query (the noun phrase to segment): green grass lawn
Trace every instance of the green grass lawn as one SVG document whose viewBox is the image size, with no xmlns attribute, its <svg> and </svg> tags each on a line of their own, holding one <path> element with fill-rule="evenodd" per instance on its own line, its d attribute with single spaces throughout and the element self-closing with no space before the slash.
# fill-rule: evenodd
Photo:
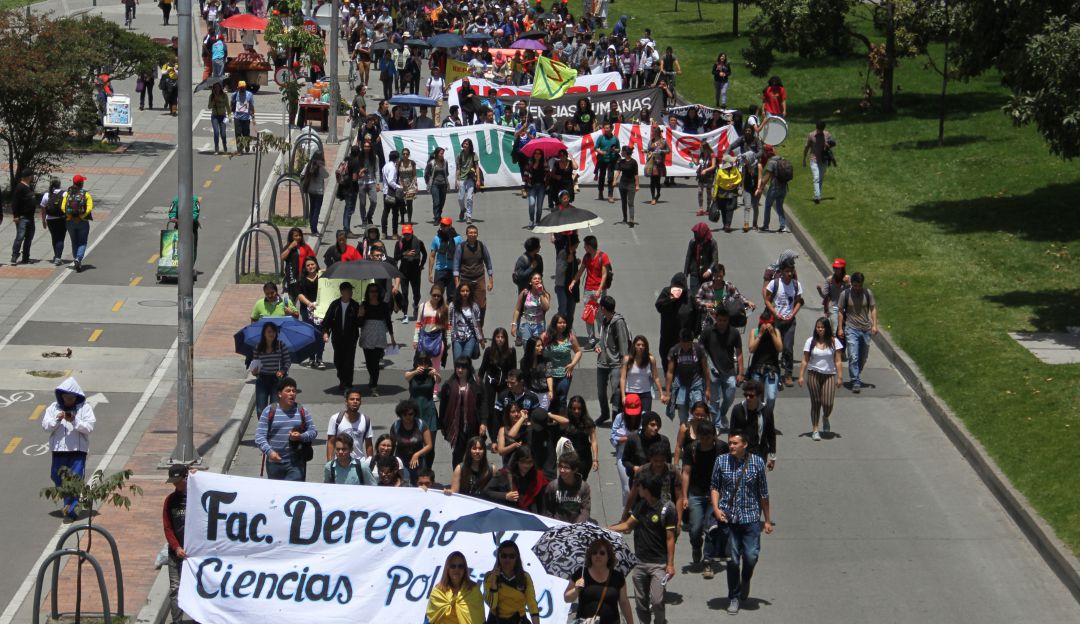
<svg viewBox="0 0 1080 624">
<path fill-rule="evenodd" d="M 781 76 L 788 91 L 791 134 L 780 150 L 796 163 L 796 177 L 787 201 L 827 254 L 847 258 L 849 271 L 863 271 L 878 298 L 881 321 L 1013 482 L 1075 552 L 1080 551 L 1080 471 L 1075 470 L 1080 438 L 1080 365 L 1044 365 L 1006 335 L 1015 330 L 1064 331 L 1065 325 L 1080 325 L 1080 167 L 1052 157 L 1034 127 L 1014 128 L 1000 109 L 1009 98 L 995 74 L 949 86 L 945 147 L 936 147 L 940 77 L 921 58 L 903 59 L 897 71 L 897 116 L 861 110 L 864 59 L 810 61 L 782 57 L 771 73 Z M 731 37 L 730 4 L 701 4 L 705 19 L 698 20 L 696 5 L 683 2 L 675 14 L 672 1 L 620 0 L 609 9 L 614 18 L 631 14 L 630 35 L 636 39 L 648 25 L 661 48 L 672 45 L 683 67 L 678 90 L 691 101 L 713 105 L 710 65 L 721 50 L 734 60 L 729 105 L 744 107 L 757 102 L 765 81 L 751 76 L 739 53 L 748 41 Z M 809 170 L 799 168 L 804 138 L 818 118 L 826 120 L 836 139 L 840 167 L 828 171 L 822 204 L 812 204 Z M 744 10 L 743 27 L 748 26 L 751 10 Z"/>
</svg>

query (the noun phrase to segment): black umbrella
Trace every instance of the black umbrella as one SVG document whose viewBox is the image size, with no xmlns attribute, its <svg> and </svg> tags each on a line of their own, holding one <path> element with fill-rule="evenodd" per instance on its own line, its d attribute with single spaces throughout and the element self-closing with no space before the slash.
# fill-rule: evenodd
<svg viewBox="0 0 1080 624">
<path fill-rule="evenodd" d="M 548 529 L 533 546 L 532 550 L 547 573 L 554 576 L 568 580 L 586 565 L 585 557 L 588 547 L 595 541 L 602 538 L 611 543 L 615 553 L 615 568 L 626 577 L 637 563 L 636 557 L 619 534 L 593 524 L 579 523 Z"/>
<path fill-rule="evenodd" d="M 556 233 L 590 227 L 604 223 L 603 219 L 589 211 L 574 207 L 570 207 L 563 210 L 557 209 L 543 218 L 535 229 L 533 233 Z"/>
<path fill-rule="evenodd" d="M 441 33 L 430 38 L 426 41 L 433 47 L 438 48 L 449 48 L 451 49 L 464 47 L 466 44 L 465 39 L 459 35 L 451 33 Z"/>
<path fill-rule="evenodd" d="M 324 272 L 323 277 L 331 279 L 366 280 L 374 280 L 404 278 L 403 274 L 391 263 L 382 261 L 359 260 L 361 261 L 338 262 L 333 264 Z"/>
<path fill-rule="evenodd" d="M 224 76 L 213 76 L 201 82 L 194 88 L 194 92 L 210 89 L 215 85 L 224 83 L 226 79 Z"/>
<path fill-rule="evenodd" d="M 542 30 L 534 29 L 524 33 L 520 35 L 520 38 L 541 38 L 547 36 L 547 32 Z"/>
<path fill-rule="evenodd" d="M 465 515 L 446 524 L 446 529 L 459 532 L 478 533 L 492 533 L 500 531 L 546 531 L 549 527 L 534 514 L 512 510 L 502 507 L 495 507 L 483 511 Z"/>
<path fill-rule="evenodd" d="M 433 46 L 423 39 L 419 38 L 411 38 L 404 41 L 405 45 L 416 48 L 421 49 L 429 49 Z"/>
<path fill-rule="evenodd" d="M 559 16 L 548 12 L 546 12 L 536 16 L 536 20 L 555 20 L 559 19 Z"/>
<path fill-rule="evenodd" d="M 471 33 L 464 35 L 464 39 L 468 42 L 473 43 L 481 43 L 486 42 L 491 40 L 492 38 L 489 34 L 481 32 L 477 32 L 475 33 Z"/>
<path fill-rule="evenodd" d="M 395 49 L 401 50 L 402 45 L 391 41 L 389 39 L 385 39 L 378 42 L 372 45 L 371 48 L 372 51 L 387 51 Z"/>
</svg>

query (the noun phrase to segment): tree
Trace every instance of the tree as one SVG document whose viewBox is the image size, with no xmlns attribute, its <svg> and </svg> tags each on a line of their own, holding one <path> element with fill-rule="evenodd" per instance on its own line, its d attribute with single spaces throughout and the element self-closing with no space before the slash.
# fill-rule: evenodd
<svg viewBox="0 0 1080 624">
<path fill-rule="evenodd" d="M 100 17 L 64 18 L 57 19 L 11 11 L 0 11 L 0 87 L 0 139 L 6 144 L 12 184 L 18 170 L 30 167 L 41 174 L 58 168 L 65 158 L 65 146 L 73 137 L 86 132 L 80 120 L 99 118 L 94 98 L 96 77 L 102 68 L 110 68 L 113 79 L 121 79 L 169 58 L 169 49 L 154 43 L 144 35 L 138 35 Z"/>
<path fill-rule="evenodd" d="M 66 499 L 77 498 L 78 502 L 75 507 L 75 512 L 80 515 L 86 513 L 88 526 L 92 526 L 96 507 L 104 505 L 131 510 L 131 496 L 142 495 L 142 488 L 129 482 L 133 474 L 132 470 L 125 470 L 106 477 L 101 470 L 95 471 L 87 481 L 66 467 L 62 467 L 58 472 L 62 483 L 58 486 L 50 486 L 41 490 L 40 496 L 60 504 Z M 80 621 L 81 603 L 82 572 L 85 559 L 79 556 L 76 577 L 76 605 L 75 620 L 76 624 Z M 87 531 L 87 545 L 84 551 L 89 552 L 92 545 L 93 531 Z"/>
<path fill-rule="evenodd" d="M 1002 82 L 1014 95 L 1003 110 L 1018 125 L 1034 124 L 1047 142 L 1051 152 L 1065 159 L 1080 157 L 1080 77 L 1075 69 L 1080 62 L 1080 5 L 1073 0 L 1000 0 L 996 2 L 981 2 L 977 0 L 953 0 L 952 21 L 954 27 L 952 53 L 959 77 L 972 77 L 994 68 L 1000 72 Z"/>
</svg>

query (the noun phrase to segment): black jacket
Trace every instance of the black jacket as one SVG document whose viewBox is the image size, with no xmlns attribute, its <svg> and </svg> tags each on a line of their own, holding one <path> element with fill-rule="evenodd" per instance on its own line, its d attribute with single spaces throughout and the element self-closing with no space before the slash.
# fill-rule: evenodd
<svg viewBox="0 0 1080 624">
<path fill-rule="evenodd" d="M 331 303 L 321 325 L 322 330 L 324 334 L 329 334 L 334 345 L 338 345 L 357 344 L 359 339 L 361 323 L 359 316 L 359 305 L 354 299 L 348 303 L 345 321 L 341 317 L 341 299 L 337 298 Z"/>
<path fill-rule="evenodd" d="M 32 219 L 38 206 L 33 188 L 21 181 L 16 184 L 13 194 L 12 212 L 15 219 L 24 218 Z"/>
<path fill-rule="evenodd" d="M 730 432 L 743 432 L 747 437 L 749 451 L 767 460 L 769 455 L 775 455 L 777 450 L 775 422 L 772 408 L 762 403 L 760 408 L 763 418 L 763 431 L 758 432 L 758 424 L 757 411 L 748 415 L 745 406 L 745 402 L 740 402 L 731 408 Z"/>
<path fill-rule="evenodd" d="M 688 279 L 691 275 L 700 280 L 704 272 L 712 268 L 718 261 L 718 257 L 717 244 L 715 240 L 711 240 L 705 243 L 702 247 L 700 256 L 696 253 L 697 243 L 695 240 L 691 240 L 688 245 L 684 263 L 684 274 Z M 696 296 L 697 293 L 691 293 L 691 296 Z"/>
</svg>

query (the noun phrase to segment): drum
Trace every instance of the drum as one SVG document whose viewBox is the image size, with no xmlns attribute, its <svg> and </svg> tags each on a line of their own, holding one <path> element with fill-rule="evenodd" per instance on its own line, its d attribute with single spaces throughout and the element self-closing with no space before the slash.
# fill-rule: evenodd
<svg viewBox="0 0 1080 624">
<path fill-rule="evenodd" d="M 782 117 L 776 116 L 768 116 L 760 129 L 760 136 L 765 145 L 775 146 L 783 143 L 788 134 L 788 124 Z"/>
</svg>

